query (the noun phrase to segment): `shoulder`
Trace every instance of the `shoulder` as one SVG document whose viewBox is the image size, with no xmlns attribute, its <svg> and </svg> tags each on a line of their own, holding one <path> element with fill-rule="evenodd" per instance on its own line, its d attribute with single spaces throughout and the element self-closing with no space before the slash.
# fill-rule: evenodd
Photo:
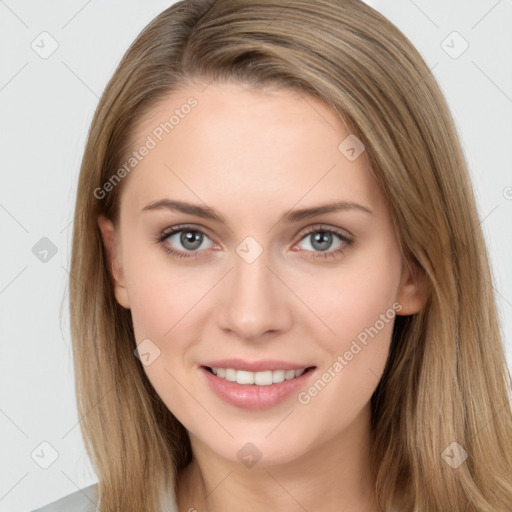
<svg viewBox="0 0 512 512">
<path fill-rule="evenodd" d="M 96 512 L 97 508 L 97 484 L 93 484 L 93 485 L 79 490 L 60 499 L 33 511 L 34 512 Z"/>
</svg>

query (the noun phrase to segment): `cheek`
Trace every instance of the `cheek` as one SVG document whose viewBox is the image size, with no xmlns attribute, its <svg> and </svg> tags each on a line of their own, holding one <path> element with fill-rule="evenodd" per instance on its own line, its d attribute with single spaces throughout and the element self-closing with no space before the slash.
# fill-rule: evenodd
<svg viewBox="0 0 512 512">
<path fill-rule="evenodd" d="M 318 378 L 309 389 L 304 390 L 300 402 L 320 429 L 322 424 L 332 426 L 347 421 L 347 417 L 354 418 L 371 397 L 381 377 L 388 357 L 395 318 L 400 308 L 396 300 L 401 270 L 401 258 L 395 247 L 390 245 L 384 250 L 376 251 L 366 257 L 362 257 L 353 265 L 340 272 L 337 279 L 332 280 L 329 293 L 314 296 L 316 308 L 326 313 L 321 317 L 333 332 L 319 338 L 321 344 L 329 355 Z"/>
<path fill-rule="evenodd" d="M 214 274 L 203 271 L 186 269 L 166 254 L 164 250 L 140 249 L 140 244 L 132 244 L 132 250 L 125 252 L 126 256 L 123 260 L 136 344 L 146 343 L 141 347 L 149 347 L 149 352 L 157 355 L 152 357 L 150 364 L 145 364 L 143 368 L 153 386 L 171 411 L 181 411 L 189 405 L 190 398 L 179 384 L 190 379 L 190 350 L 201 336 L 196 331 L 205 320 L 197 315 L 204 315 L 203 309 L 208 291 L 212 289 L 218 279 Z"/>
<path fill-rule="evenodd" d="M 146 349 L 143 351 L 150 354 L 150 361 L 142 366 L 147 378 L 169 409 L 175 413 L 180 421 L 186 421 L 187 416 L 181 416 L 190 406 L 190 398 L 180 384 L 187 381 L 184 361 L 191 341 L 194 337 L 191 333 L 197 304 L 205 293 L 206 284 L 202 285 L 197 273 L 184 272 L 180 266 L 169 261 L 165 252 L 152 249 L 146 250 L 134 247 L 126 255 L 123 261 L 136 342 Z"/>
<path fill-rule="evenodd" d="M 311 386 L 302 390 L 298 397 L 300 416 L 296 415 L 295 420 L 300 417 L 312 431 L 322 432 L 324 436 L 334 435 L 352 423 L 369 401 L 379 382 L 387 362 L 395 318 L 399 307 L 393 307 L 396 287 L 396 276 L 391 280 L 390 273 L 366 272 L 359 275 L 354 273 L 342 281 L 345 286 L 329 296 L 330 300 L 322 299 L 324 310 L 327 314 L 322 317 L 334 334 L 323 329 L 327 334 L 317 337 L 318 342 L 328 355 L 322 359 L 322 366 L 316 380 L 311 382 Z"/>
<path fill-rule="evenodd" d="M 325 278 L 317 276 L 314 292 L 303 290 L 303 294 L 307 293 L 308 305 L 322 320 L 324 324 L 322 331 L 326 333 L 318 339 L 324 340 L 326 350 L 331 354 L 349 349 L 351 341 L 358 338 L 364 340 L 366 331 L 376 324 L 378 330 L 383 332 L 381 338 L 385 338 L 391 335 L 392 329 L 390 318 L 394 318 L 396 312 L 393 308 L 397 295 L 400 278 L 401 257 L 391 245 L 389 248 L 359 254 L 333 273 L 325 274 Z M 382 314 L 385 318 L 384 324 L 381 320 Z"/>
<path fill-rule="evenodd" d="M 159 345 L 172 336 L 174 332 L 189 321 L 189 314 L 193 312 L 193 308 L 207 291 L 207 281 L 197 278 L 202 273 L 186 271 L 169 257 L 163 249 L 151 247 L 147 248 L 137 248 L 135 244 L 125 254 L 123 265 L 133 321 L 138 343 L 143 338 L 155 337 Z"/>
</svg>

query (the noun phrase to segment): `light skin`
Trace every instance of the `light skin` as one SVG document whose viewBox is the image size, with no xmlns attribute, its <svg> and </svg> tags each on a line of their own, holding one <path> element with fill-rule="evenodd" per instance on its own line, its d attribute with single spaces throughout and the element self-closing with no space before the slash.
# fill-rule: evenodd
<svg viewBox="0 0 512 512">
<path fill-rule="evenodd" d="M 110 258 L 117 301 L 132 313 L 136 343 L 148 338 L 160 349 L 160 356 L 143 369 L 163 401 L 190 433 L 194 461 L 180 476 L 177 497 L 180 511 L 216 512 L 241 509 L 257 512 L 271 509 L 292 512 L 305 510 L 368 512 L 375 510 L 375 498 L 369 478 L 370 400 L 382 374 L 388 356 L 394 318 L 382 327 L 323 389 L 305 405 L 299 402 L 296 394 L 276 406 L 261 410 L 245 410 L 226 403 L 209 389 L 198 367 L 204 361 L 234 357 L 250 360 L 275 359 L 316 365 L 318 378 L 346 352 L 359 334 L 399 303 L 401 316 L 420 311 L 426 298 L 402 259 L 388 209 L 372 175 L 365 152 L 351 162 L 337 147 L 350 134 L 337 113 L 318 99 L 288 90 L 256 90 L 233 83 L 187 86 L 170 94 L 137 126 L 135 137 L 137 149 L 152 131 L 192 95 L 199 103 L 125 178 L 118 227 L 102 216 L 97 220 Z M 173 199 L 212 208 L 225 218 L 225 223 L 167 209 L 141 212 L 147 204 L 162 199 Z M 371 210 L 372 214 L 353 208 L 325 213 L 289 224 L 278 220 L 286 212 L 338 201 L 353 201 Z M 201 244 L 183 244 L 180 233 L 169 236 L 161 246 L 154 239 L 167 228 L 181 224 L 204 233 Z M 250 264 L 236 252 L 238 245 L 250 235 L 264 251 Z M 247 468 L 236 455 L 250 441 L 263 455 L 256 465 Z M 334 233 L 323 245 L 314 240 L 324 229 L 337 231 L 354 242 L 348 245 Z M 165 251 L 165 245 L 190 257 L 178 258 Z M 329 258 L 322 256 L 341 248 L 343 252 Z"/>
</svg>

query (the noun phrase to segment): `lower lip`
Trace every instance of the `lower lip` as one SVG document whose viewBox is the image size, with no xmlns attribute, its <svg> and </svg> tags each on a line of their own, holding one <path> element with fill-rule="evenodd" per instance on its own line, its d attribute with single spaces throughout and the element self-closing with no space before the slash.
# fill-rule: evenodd
<svg viewBox="0 0 512 512">
<path fill-rule="evenodd" d="M 275 406 L 284 401 L 292 395 L 300 390 L 315 372 L 317 367 L 311 368 L 298 377 L 278 383 L 265 386 L 253 385 L 245 385 L 223 379 L 218 377 L 204 367 L 200 367 L 200 369 L 214 393 L 229 404 L 240 408 L 249 409 L 265 409 Z"/>
</svg>

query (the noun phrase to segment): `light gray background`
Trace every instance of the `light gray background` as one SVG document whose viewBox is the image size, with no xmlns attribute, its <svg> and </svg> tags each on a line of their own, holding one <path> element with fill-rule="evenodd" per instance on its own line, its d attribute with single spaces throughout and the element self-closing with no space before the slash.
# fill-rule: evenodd
<svg viewBox="0 0 512 512">
<path fill-rule="evenodd" d="M 84 449 L 75 402 L 67 306 L 67 286 L 74 203 L 78 172 L 88 128 L 98 99 L 123 54 L 142 28 L 173 1 L 50 1 L 38 3 L 0 0 L 0 160 L 0 221 L 3 244 L 0 259 L 1 354 L 0 359 L 0 512 L 21 512 L 31 510 L 97 481 Z M 510 0 L 449 1 L 443 0 L 371 0 L 367 1 L 397 25 L 417 47 L 438 80 L 452 109 L 470 166 L 481 219 L 490 250 L 495 278 L 495 290 L 502 317 L 508 364 L 512 369 L 512 275 L 511 266 L 512 175 L 511 166 L 512 120 L 512 4 Z M 44 264 L 32 252 L 33 246 L 45 236 L 56 245 L 57 253 Z M 56 51 L 44 60 L 30 45 L 42 45 L 40 33 L 46 31 L 59 43 Z M 59 457 L 45 470 L 36 461 L 49 463 L 51 450 L 40 443 L 51 443 Z M 444 51 L 459 52 L 463 41 L 451 32 L 457 31 L 470 47 L 456 59 Z M 47 37 L 43 48 L 51 48 Z"/>
</svg>

